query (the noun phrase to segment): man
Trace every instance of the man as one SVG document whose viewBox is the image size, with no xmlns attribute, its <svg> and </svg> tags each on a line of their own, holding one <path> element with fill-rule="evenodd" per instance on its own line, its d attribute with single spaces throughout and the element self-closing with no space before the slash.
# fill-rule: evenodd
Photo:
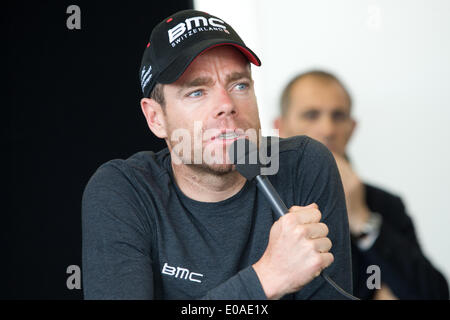
<svg viewBox="0 0 450 320">
<path fill-rule="evenodd" d="M 327 146 L 334 154 L 344 186 L 352 243 L 353 275 L 354 294 L 360 298 L 369 299 L 448 299 L 448 287 L 445 279 L 431 264 L 422 253 L 414 229 L 412 221 L 406 213 L 402 200 L 398 197 L 373 186 L 363 183 L 353 169 L 346 155 L 346 148 L 356 126 L 356 122 L 351 116 L 351 99 L 349 93 L 336 77 L 324 71 L 316 70 L 301 74 L 292 79 L 282 93 L 281 104 L 281 117 L 275 120 L 275 124 L 282 137 L 304 134 L 318 140 Z M 368 279 L 376 269 L 367 268 L 371 265 L 379 266 L 382 284 L 380 290 L 373 290 L 367 284 Z"/>
<path fill-rule="evenodd" d="M 279 144 L 279 171 L 268 177 L 290 210 L 286 215 L 277 220 L 268 202 L 255 186 L 240 175 L 224 153 L 233 141 L 246 138 L 255 141 L 252 130 L 259 132 L 260 122 L 249 62 L 260 66 L 260 60 L 244 43 L 232 28 L 221 19 L 200 11 L 186 10 L 170 16 L 155 27 L 143 56 L 140 77 L 144 97 L 141 101 L 141 107 L 151 132 L 167 142 L 167 148 L 159 152 L 140 152 L 125 160 L 112 160 L 102 165 L 91 178 L 83 194 L 82 211 L 83 251 L 83 284 L 85 299 L 340 299 L 344 298 L 318 275 L 326 268 L 327 274 L 345 290 L 351 292 L 350 243 L 344 193 L 335 161 L 324 145 L 306 137 L 283 139 Z M 203 161 L 204 154 L 214 155 L 214 161 Z"/>
</svg>

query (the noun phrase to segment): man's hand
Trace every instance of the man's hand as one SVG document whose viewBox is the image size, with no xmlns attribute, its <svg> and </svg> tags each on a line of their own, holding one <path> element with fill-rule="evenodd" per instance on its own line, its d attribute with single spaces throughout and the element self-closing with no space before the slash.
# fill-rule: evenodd
<svg viewBox="0 0 450 320">
<path fill-rule="evenodd" d="M 382 283 L 381 288 L 375 291 L 375 293 L 373 297 L 373 300 L 399 300 L 392 292 L 388 286 L 384 283 Z"/>
<path fill-rule="evenodd" d="M 365 189 L 363 184 L 358 176 L 352 168 L 347 160 L 340 155 L 334 154 L 334 155 L 342 181 L 345 194 L 350 229 L 351 233 L 356 235 L 360 233 L 363 226 L 368 220 L 370 216 L 370 211 L 367 206 L 365 196 Z"/>
<path fill-rule="evenodd" d="M 323 269 L 327 267 L 334 261 L 334 257 L 329 251 L 332 246 L 331 240 L 327 238 L 328 228 L 324 223 L 320 223 L 321 214 L 316 203 L 304 207 L 298 206 L 292 206 L 287 214 L 278 219 L 271 228 L 268 245 L 261 259 L 253 265 L 253 267 L 258 276 L 266 295 L 270 299 L 278 299 L 286 294 L 298 291 L 304 286 L 320 274 Z"/>
</svg>

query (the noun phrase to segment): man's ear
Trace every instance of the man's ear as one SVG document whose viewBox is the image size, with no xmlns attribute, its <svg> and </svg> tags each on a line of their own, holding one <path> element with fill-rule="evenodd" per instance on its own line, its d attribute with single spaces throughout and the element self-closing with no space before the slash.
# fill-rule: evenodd
<svg viewBox="0 0 450 320">
<path fill-rule="evenodd" d="M 347 144 L 348 142 L 352 137 L 356 127 L 357 127 L 357 121 L 355 119 L 351 118 L 350 120 L 351 122 L 350 126 L 351 124 L 350 130 L 347 137 Z"/>
<path fill-rule="evenodd" d="M 352 118 L 351 121 L 352 119 L 352 125 L 351 134 L 349 135 L 353 135 L 354 132 L 356 127 L 357 127 L 357 122 L 356 120 Z"/>
<path fill-rule="evenodd" d="M 166 118 L 161 105 L 153 99 L 147 98 L 142 98 L 140 102 L 142 111 L 146 119 L 148 126 L 153 133 L 158 137 L 163 139 L 167 137 Z"/>
<path fill-rule="evenodd" d="M 282 119 L 281 117 L 277 117 L 273 122 L 273 127 L 279 131 L 279 136 L 282 137 L 283 137 L 284 133 L 283 132 Z"/>
<path fill-rule="evenodd" d="M 274 129 L 278 129 L 279 131 L 280 127 L 280 118 L 278 117 L 274 119 L 273 124 Z"/>
</svg>

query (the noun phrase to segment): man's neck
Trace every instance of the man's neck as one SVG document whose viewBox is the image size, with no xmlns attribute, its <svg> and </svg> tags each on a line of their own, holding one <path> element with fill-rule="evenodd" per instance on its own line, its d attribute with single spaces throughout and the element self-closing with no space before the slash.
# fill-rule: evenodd
<svg viewBox="0 0 450 320">
<path fill-rule="evenodd" d="M 185 164 L 176 165 L 171 162 L 172 169 L 177 185 L 186 196 L 194 200 L 204 202 L 218 202 L 230 198 L 241 190 L 247 180 L 235 170 L 223 175 L 219 175 L 207 172 L 198 167 L 183 165 Z"/>
</svg>

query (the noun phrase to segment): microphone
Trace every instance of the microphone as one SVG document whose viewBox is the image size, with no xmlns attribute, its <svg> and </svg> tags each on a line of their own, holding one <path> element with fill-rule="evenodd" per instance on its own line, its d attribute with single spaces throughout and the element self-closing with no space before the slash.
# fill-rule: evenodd
<svg viewBox="0 0 450 320">
<path fill-rule="evenodd" d="M 246 139 L 238 139 L 231 144 L 228 153 L 229 151 L 229 157 L 235 165 L 238 172 L 248 180 L 251 181 L 255 181 L 257 186 L 270 203 L 276 214 L 280 217 L 287 213 L 288 209 L 273 186 L 270 182 L 267 176 L 261 174 L 261 169 L 263 166 L 261 163 L 260 155 L 255 144 Z"/>
<path fill-rule="evenodd" d="M 236 167 L 237 171 L 248 180 L 255 182 L 258 188 L 268 200 L 278 217 L 285 215 L 288 211 L 288 209 L 267 177 L 267 176 L 261 174 L 261 168 L 265 166 L 261 162 L 261 155 L 258 148 L 254 143 L 247 139 L 238 139 L 231 144 L 228 151 L 229 158 Z M 263 147 L 271 148 L 270 142 L 265 142 Z"/>
<path fill-rule="evenodd" d="M 248 180 L 256 182 L 257 187 L 264 195 L 279 218 L 287 213 L 288 209 L 267 177 L 267 176 L 261 174 L 261 169 L 263 166 L 260 157 L 260 153 L 256 145 L 248 139 L 237 139 L 230 146 L 228 152 L 229 158 L 235 166 L 237 171 Z M 327 282 L 336 290 L 345 297 L 352 300 L 360 300 L 360 299 L 348 293 L 334 282 L 331 278 L 322 271 L 320 275 Z M 266 147 L 270 147 L 270 142 L 264 146 Z"/>
</svg>

